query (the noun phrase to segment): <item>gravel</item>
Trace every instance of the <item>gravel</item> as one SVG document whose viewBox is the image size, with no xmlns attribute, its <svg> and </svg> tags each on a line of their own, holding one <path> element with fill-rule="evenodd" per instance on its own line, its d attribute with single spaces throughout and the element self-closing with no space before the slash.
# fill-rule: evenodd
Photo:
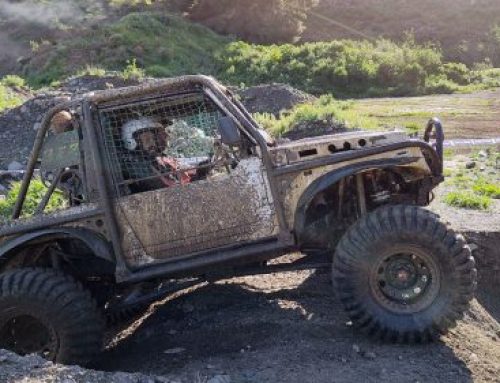
<svg viewBox="0 0 500 383">
<path fill-rule="evenodd" d="M 132 383 L 174 383 L 177 381 L 162 377 L 158 377 L 136 373 L 112 372 L 108 372 L 96 371 L 82 368 L 78 366 L 64 366 L 51 363 L 46 361 L 40 357 L 33 355 L 22 357 L 5 350 L 0 350 L 0 382 L 5 383 L 13 383 L 17 382 L 28 383 Z"/>
</svg>

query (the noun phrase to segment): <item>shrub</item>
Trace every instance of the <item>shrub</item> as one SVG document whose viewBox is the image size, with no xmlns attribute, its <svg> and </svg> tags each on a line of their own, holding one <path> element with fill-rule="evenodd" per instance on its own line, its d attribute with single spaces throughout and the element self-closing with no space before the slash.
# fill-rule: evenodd
<svg viewBox="0 0 500 383">
<path fill-rule="evenodd" d="M 0 82 L 1 84 L 7 87 L 17 87 L 21 88 L 25 86 L 25 80 L 19 76 L 15 75 L 5 75 Z"/>
<path fill-rule="evenodd" d="M 85 68 L 77 72 L 77 76 L 89 76 L 104 77 L 106 74 L 106 70 L 97 66 L 89 65 L 88 64 Z"/>
<path fill-rule="evenodd" d="M 445 63 L 443 66 L 443 71 L 447 78 L 457 84 L 461 85 L 465 85 L 469 84 L 470 80 L 470 71 L 465 64 L 461 63 Z"/>
<path fill-rule="evenodd" d="M 0 112 L 1 112 L 5 109 L 12 108 L 22 104 L 22 99 L 14 94 L 8 87 L 6 87 L 0 83 Z"/>
<path fill-rule="evenodd" d="M 297 45 L 254 45 L 239 41 L 229 44 L 225 50 L 217 56 L 222 77 L 233 83 L 243 82 L 247 84 L 275 82 L 284 82 L 313 93 L 331 93 L 342 96 L 377 95 L 409 95 L 439 92 L 451 93 L 459 89 L 459 83 L 454 82 L 453 78 L 462 83 L 468 83 L 468 68 L 461 64 L 444 65 L 440 50 L 432 45 L 418 45 L 411 39 L 399 44 L 382 38 L 374 42 L 366 41 L 340 40 L 336 41 L 308 43 Z"/>
<path fill-rule="evenodd" d="M 437 94 L 450 94 L 455 92 L 460 89 L 457 84 L 443 76 L 432 76 L 427 79 L 425 88 L 428 93 Z"/>
<path fill-rule="evenodd" d="M 38 205 L 44 196 L 47 189 L 40 180 L 36 179 L 31 181 L 23 207 L 23 216 L 29 216 L 33 215 Z M 21 183 L 16 181 L 12 186 L 5 199 L 0 200 L 0 221 L 9 219 L 12 215 L 15 203 L 19 194 Z M 51 197 L 45 211 L 50 212 L 61 208 L 65 206 L 65 199 L 61 193 L 56 191 Z"/>
<path fill-rule="evenodd" d="M 135 58 L 131 60 L 127 60 L 127 65 L 122 72 L 122 77 L 127 80 L 130 79 L 139 80 L 145 77 L 145 71 L 137 66 L 136 60 Z"/>
<path fill-rule="evenodd" d="M 478 210 L 484 210 L 488 209 L 491 205 L 491 198 L 484 196 L 475 194 L 469 191 L 452 191 L 445 196 L 444 201 L 449 205 L 454 207 L 458 207 L 471 209 Z"/>
</svg>

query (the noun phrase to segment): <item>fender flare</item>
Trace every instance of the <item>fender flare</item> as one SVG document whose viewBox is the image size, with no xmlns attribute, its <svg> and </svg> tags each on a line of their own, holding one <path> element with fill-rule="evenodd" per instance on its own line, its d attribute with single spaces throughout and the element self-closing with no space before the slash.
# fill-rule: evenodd
<svg viewBox="0 0 500 383">
<path fill-rule="evenodd" d="M 362 162 L 346 166 L 332 171 L 322 176 L 311 183 L 303 193 L 299 199 L 295 213 L 294 228 L 295 234 L 298 235 L 302 232 L 305 226 L 306 213 L 312 201 L 316 195 L 338 182 L 343 178 L 356 174 L 364 170 L 379 169 L 388 169 L 418 161 L 418 158 L 410 157 L 400 157 L 402 158 L 397 158 L 377 160 Z"/>
<path fill-rule="evenodd" d="M 0 261 L 7 258 L 12 252 L 28 244 L 33 241 L 41 239 L 53 240 L 60 239 L 74 239 L 83 242 L 92 252 L 95 256 L 109 262 L 115 263 L 115 258 L 110 244 L 102 237 L 98 234 L 88 229 L 82 228 L 69 228 L 63 228 L 45 229 L 20 235 L 12 239 L 7 240 L 4 244 L 0 245 Z"/>
</svg>

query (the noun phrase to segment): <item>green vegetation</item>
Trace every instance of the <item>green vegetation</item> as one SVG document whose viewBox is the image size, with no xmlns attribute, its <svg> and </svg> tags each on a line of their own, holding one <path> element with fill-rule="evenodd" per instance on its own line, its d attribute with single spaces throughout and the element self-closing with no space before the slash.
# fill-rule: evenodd
<svg viewBox="0 0 500 383">
<path fill-rule="evenodd" d="M 145 77 L 145 71 L 137 66 L 136 60 L 135 58 L 127 61 L 127 65 L 124 69 L 122 73 L 122 77 L 127 80 L 128 79 L 132 79 L 139 80 Z"/>
<path fill-rule="evenodd" d="M 343 97 L 376 96 L 403 96 L 433 93 L 449 93 L 480 88 L 484 83 L 489 86 L 500 85 L 500 74 L 495 69 L 488 72 L 472 72 L 463 64 L 443 62 L 441 51 L 432 45 L 418 45 L 410 38 L 399 44 L 381 38 L 375 42 L 346 40 L 296 45 L 287 44 L 266 46 L 237 42 L 231 43 L 218 58 L 222 68 L 222 77 L 236 84 L 242 83 L 250 84 L 276 82 L 283 82 L 315 94 L 330 93 Z"/>
<path fill-rule="evenodd" d="M 472 188 L 475 193 L 496 199 L 500 199 L 500 184 L 496 184 L 490 183 L 484 180 L 480 180 L 474 184 Z"/>
<path fill-rule="evenodd" d="M 40 180 L 32 180 L 24 203 L 23 210 L 24 216 L 29 216 L 33 215 L 38 205 L 44 196 L 47 189 Z M 11 217 L 15 203 L 19 194 L 21 183 L 19 182 L 14 182 L 5 199 L 0 199 L 0 222 Z M 65 197 L 59 192 L 55 192 L 51 197 L 44 212 L 49 212 L 57 210 L 65 206 Z"/>
<path fill-rule="evenodd" d="M 22 88 L 26 86 L 25 81 L 22 77 L 15 75 L 6 75 L 0 80 L 0 84 L 6 87 L 15 87 Z"/>
<path fill-rule="evenodd" d="M 289 111 L 283 111 L 278 118 L 271 114 L 255 114 L 254 116 L 258 123 L 272 134 L 276 136 L 281 135 L 295 126 L 303 122 L 323 121 L 332 123 L 333 122 L 341 123 L 351 128 L 361 127 L 365 129 L 369 129 L 377 127 L 373 119 L 358 116 L 352 109 L 352 103 L 350 102 L 336 100 L 331 96 L 326 95 L 320 97 L 316 102 L 303 104 L 297 106 L 293 109 Z"/>
<path fill-rule="evenodd" d="M 375 38 L 381 36 L 397 41 L 408 31 L 413 31 L 418 42 L 433 41 L 439 42 L 447 61 L 462 62 L 470 66 L 479 62 L 486 62 L 498 67 L 500 66 L 500 2 L 496 0 L 425 0 L 412 1 L 392 0 L 375 1 L 359 0 L 340 1 L 320 0 L 319 7 L 313 9 L 315 13 L 321 15 L 322 19 L 312 16 L 308 18 L 302 40 L 309 41 L 329 40 L 341 38 L 360 38 L 353 30 Z M 324 21 L 330 18 L 353 28 L 348 30 Z"/>
<path fill-rule="evenodd" d="M 469 158 L 480 163 L 473 169 L 465 169 L 464 167 L 454 170 L 445 167 L 444 171 L 446 178 L 445 185 L 452 186 L 453 190 L 444 196 L 444 202 L 451 206 L 482 210 L 487 209 L 492 205 L 494 199 L 500 199 L 500 179 L 495 160 L 499 153 L 490 148 L 482 151 L 487 152 L 487 157 L 478 155 L 479 151 L 474 152 L 470 154 Z M 465 161 L 458 161 L 462 163 Z"/>
<path fill-rule="evenodd" d="M 23 98 L 18 95 L 13 88 L 25 88 L 25 80 L 17 75 L 5 75 L 0 81 L 0 114 L 3 110 L 15 107 L 23 103 Z"/>
<path fill-rule="evenodd" d="M 156 13 L 144 12 L 142 13 L 131 13 L 111 24 L 103 24 L 99 27 L 87 31 L 80 36 L 60 41 L 56 48 L 40 51 L 37 56 L 26 68 L 30 83 L 36 86 L 47 85 L 64 77 L 72 75 L 88 68 L 97 68 L 109 71 L 122 71 L 126 74 L 137 74 L 139 70 L 144 70 L 145 74 L 156 77 L 164 77 L 195 73 L 216 74 L 214 52 L 223 48 L 230 41 L 216 34 L 205 27 L 187 22 L 179 17 Z M 125 68 L 134 69 L 132 73 Z"/>
<path fill-rule="evenodd" d="M 88 65 L 83 69 L 78 71 L 76 75 L 77 77 L 84 76 L 90 76 L 103 77 L 107 74 L 106 70 L 97 66 Z"/>
<path fill-rule="evenodd" d="M 6 87 L 0 84 L 0 112 L 1 112 L 5 109 L 11 108 L 20 105 L 22 102 L 21 98 L 20 98 L 16 96 Z"/>
<path fill-rule="evenodd" d="M 1 112 L 6 109 L 15 107 L 21 104 L 23 101 L 22 99 L 14 94 L 10 88 L 5 86 L 1 83 L 0 84 L 0 112 Z"/>
<path fill-rule="evenodd" d="M 456 207 L 472 209 L 479 210 L 484 210 L 488 209 L 491 205 L 491 199 L 485 196 L 478 195 L 469 191 L 461 190 L 453 191 L 449 193 L 445 196 L 444 200 L 448 205 Z"/>
<path fill-rule="evenodd" d="M 431 45 L 417 45 L 411 37 L 401 43 L 380 39 L 376 41 L 364 41 L 344 40 L 314 43 L 273 45 L 256 45 L 223 37 L 200 25 L 191 23 L 180 17 L 154 12 L 130 13 L 113 23 L 101 25 L 76 36 L 59 41 L 55 47 L 48 45 L 40 48 L 25 69 L 30 83 L 34 86 L 48 85 L 65 77 L 78 73 L 101 74 L 105 71 L 121 72 L 125 76 L 144 76 L 163 77 L 201 73 L 215 76 L 223 81 L 236 85 L 253 85 L 261 83 L 282 82 L 315 94 L 332 94 L 338 97 L 353 97 L 410 95 L 467 91 L 500 85 L 500 70 L 485 67 L 480 70 L 471 70 L 463 64 L 444 62 L 440 49 Z"/>
</svg>

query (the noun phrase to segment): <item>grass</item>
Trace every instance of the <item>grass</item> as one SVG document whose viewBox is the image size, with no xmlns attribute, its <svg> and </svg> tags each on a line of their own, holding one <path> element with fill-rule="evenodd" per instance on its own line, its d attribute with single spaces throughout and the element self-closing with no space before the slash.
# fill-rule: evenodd
<svg viewBox="0 0 500 383">
<path fill-rule="evenodd" d="M 445 184 L 455 189 L 445 195 L 444 202 L 451 206 L 471 209 L 484 210 L 489 209 L 493 203 L 493 199 L 500 199 L 500 182 L 499 173 L 494 162 L 499 153 L 490 148 L 485 150 L 488 154 L 488 158 L 482 158 L 478 154 L 477 150 L 472 152 L 469 157 L 477 162 L 476 168 L 468 169 L 461 167 L 457 169 L 445 168 L 444 173 L 446 179 Z M 478 169 L 480 166 L 482 170 Z"/>
<path fill-rule="evenodd" d="M 55 48 L 39 51 L 35 60 L 26 67 L 30 83 L 39 87 L 86 70 L 120 71 L 126 74 L 135 75 L 140 71 L 147 75 L 155 77 L 166 77 L 184 74 L 216 74 L 214 52 L 224 48 L 230 40 L 217 34 L 202 26 L 187 22 L 180 17 L 151 12 L 129 13 L 114 23 L 106 24 L 59 42 Z M 133 66 L 134 72 L 129 71 Z"/>
<path fill-rule="evenodd" d="M 6 87 L 15 87 L 22 88 L 26 85 L 25 81 L 22 77 L 15 75 L 6 75 L 0 80 L 0 84 L 1 84 Z"/>
<path fill-rule="evenodd" d="M 4 110 L 18 106 L 23 102 L 22 98 L 14 94 L 10 88 L 0 83 L 0 112 L 4 111 Z"/>
<path fill-rule="evenodd" d="M 471 209 L 478 210 L 487 210 L 491 205 L 491 199 L 487 197 L 482 195 L 478 195 L 472 192 L 464 190 L 458 190 L 450 192 L 444 197 L 444 201 L 449 205 L 455 207 Z"/>
<path fill-rule="evenodd" d="M 311 122 L 315 121 L 334 122 L 340 123 L 352 128 L 374 129 L 378 126 L 371 118 L 359 116 L 352 111 L 352 102 L 339 101 L 330 96 L 322 96 L 316 102 L 303 104 L 297 106 L 291 110 L 282 112 L 278 118 L 271 114 L 255 114 L 254 117 L 261 126 L 273 135 L 278 136 L 286 132 L 302 122 Z"/>
<path fill-rule="evenodd" d="M 488 182 L 484 180 L 480 180 L 474 184 L 472 188 L 475 193 L 492 198 L 496 199 L 500 199 L 500 184 L 496 184 Z"/>
<path fill-rule="evenodd" d="M 47 189 L 40 180 L 36 179 L 31 182 L 23 207 L 23 216 L 27 217 L 33 215 L 38 205 L 47 191 Z M 11 217 L 15 203 L 19 194 L 21 183 L 19 182 L 14 182 L 5 199 L 0 199 L 0 223 L 7 220 Z M 56 191 L 50 199 L 44 212 L 49 212 L 57 210 L 65 206 L 65 199 L 62 193 Z"/>
<path fill-rule="evenodd" d="M 0 79 L 0 113 L 5 110 L 21 105 L 24 101 L 23 98 L 16 94 L 16 90 L 26 88 L 26 83 L 24 79 L 16 75 L 7 75 Z"/>
</svg>

